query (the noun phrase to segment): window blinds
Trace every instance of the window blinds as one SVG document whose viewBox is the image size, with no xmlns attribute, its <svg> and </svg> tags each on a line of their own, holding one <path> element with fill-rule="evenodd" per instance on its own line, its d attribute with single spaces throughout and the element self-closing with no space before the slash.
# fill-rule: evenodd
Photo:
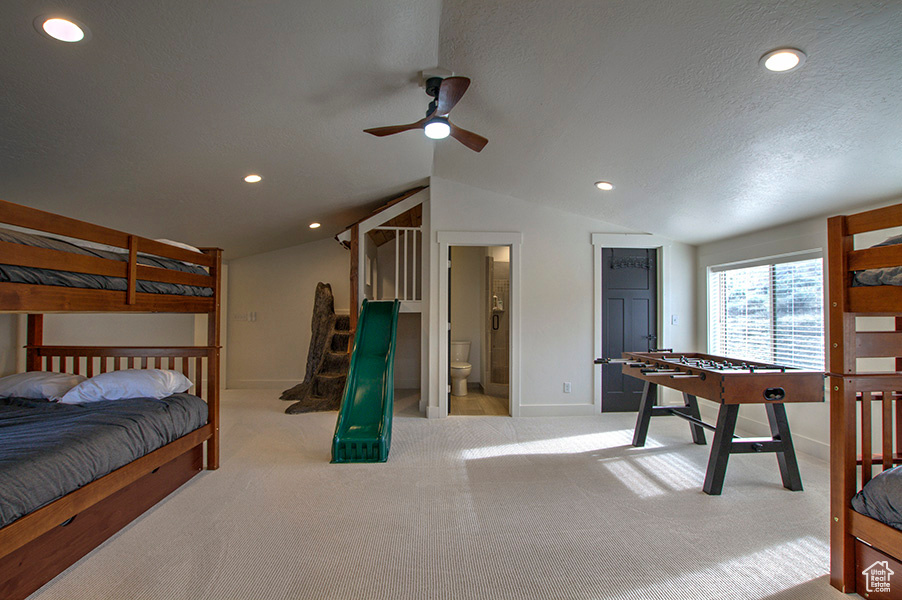
<svg viewBox="0 0 902 600">
<path fill-rule="evenodd" d="M 709 275 L 709 348 L 712 353 L 733 358 L 760 361 L 801 368 L 824 370 L 824 337 L 822 257 L 791 261 L 778 261 L 739 268 L 712 269 Z"/>
</svg>

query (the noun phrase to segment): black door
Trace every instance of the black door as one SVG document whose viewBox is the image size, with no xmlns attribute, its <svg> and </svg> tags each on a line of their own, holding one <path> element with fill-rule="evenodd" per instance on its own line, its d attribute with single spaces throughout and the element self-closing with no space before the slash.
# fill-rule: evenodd
<svg viewBox="0 0 902 600">
<path fill-rule="evenodd" d="M 633 249 L 603 248 L 602 253 L 602 347 L 603 357 L 618 358 L 625 351 L 645 351 L 657 347 L 656 316 L 656 249 Z M 638 411 L 644 381 L 623 375 L 619 364 L 602 365 L 602 412 Z"/>
</svg>

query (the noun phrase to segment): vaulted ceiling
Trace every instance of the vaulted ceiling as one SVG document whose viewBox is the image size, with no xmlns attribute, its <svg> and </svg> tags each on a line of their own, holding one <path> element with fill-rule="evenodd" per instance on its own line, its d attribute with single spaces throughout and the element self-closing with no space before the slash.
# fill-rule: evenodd
<svg viewBox="0 0 902 600">
<path fill-rule="evenodd" d="M 224 247 L 232 258 L 331 236 L 390 196 L 424 182 L 431 174 L 640 230 L 695 244 L 902 196 L 902 2 L 671 0 L 667 2 L 532 0 L 399 0 L 372 2 L 237 0 L 212 3 L 172 1 L 25 0 L 0 4 L 0 197 L 148 236 Z M 450 139 L 433 143 L 417 131 L 376 139 L 362 129 L 414 121 L 422 117 L 429 99 L 418 85 L 418 72 L 438 65 L 474 80 L 451 120 L 491 140 L 478 155 Z M 62 14 L 89 26 L 88 41 L 68 45 L 39 34 L 32 22 L 43 14 Z M 787 46 L 802 49 L 809 58 L 800 69 L 782 75 L 764 71 L 757 62 L 766 51 Z M 602 194 L 591 185 L 601 178 L 615 183 L 615 190 Z M 243 176 L 256 172 L 264 177 L 259 184 L 245 184 Z"/>
</svg>

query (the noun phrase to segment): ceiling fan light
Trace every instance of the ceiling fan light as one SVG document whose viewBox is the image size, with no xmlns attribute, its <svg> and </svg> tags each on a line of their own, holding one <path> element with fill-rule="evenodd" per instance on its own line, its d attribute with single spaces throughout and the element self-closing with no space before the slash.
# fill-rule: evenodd
<svg viewBox="0 0 902 600">
<path fill-rule="evenodd" d="M 448 137 L 450 133 L 450 126 L 446 118 L 437 117 L 427 122 L 424 127 L 424 132 L 426 136 L 432 139 L 443 139 Z"/>
</svg>

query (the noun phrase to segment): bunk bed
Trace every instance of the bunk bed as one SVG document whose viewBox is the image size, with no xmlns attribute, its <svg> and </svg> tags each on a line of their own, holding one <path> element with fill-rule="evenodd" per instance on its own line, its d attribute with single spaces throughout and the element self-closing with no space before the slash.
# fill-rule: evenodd
<svg viewBox="0 0 902 600">
<path fill-rule="evenodd" d="M 206 402 L 200 426 L 90 482 L 0 527 L 0 597 L 7 599 L 25 598 L 201 471 L 219 467 L 219 395 L 221 250 L 212 247 L 195 250 L 165 241 L 157 241 L 0 200 L 0 312 L 27 313 L 25 371 L 69 372 L 87 377 L 127 369 L 166 369 L 181 372 L 194 383 L 188 391 Z M 155 312 L 207 314 L 207 340 L 204 346 L 164 347 L 49 346 L 43 342 L 43 314 L 57 312 Z"/>
<path fill-rule="evenodd" d="M 885 509 L 893 504 L 902 509 L 902 469 L 892 469 L 902 461 L 902 265 L 902 235 L 865 249 L 856 247 L 855 236 L 862 234 L 887 236 L 885 230 L 902 226 L 902 204 L 846 216 L 839 216 L 828 219 L 829 307 L 829 382 L 831 408 L 831 585 L 847 593 L 857 592 L 870 598 L 897 598 L 902 588 L 902 517 L 896 518 Z M 859 359 L 881 359 L 887 363 L 876 369 Z M 882 317 L 877 322 L 859 317 Z"/>
</svg>

